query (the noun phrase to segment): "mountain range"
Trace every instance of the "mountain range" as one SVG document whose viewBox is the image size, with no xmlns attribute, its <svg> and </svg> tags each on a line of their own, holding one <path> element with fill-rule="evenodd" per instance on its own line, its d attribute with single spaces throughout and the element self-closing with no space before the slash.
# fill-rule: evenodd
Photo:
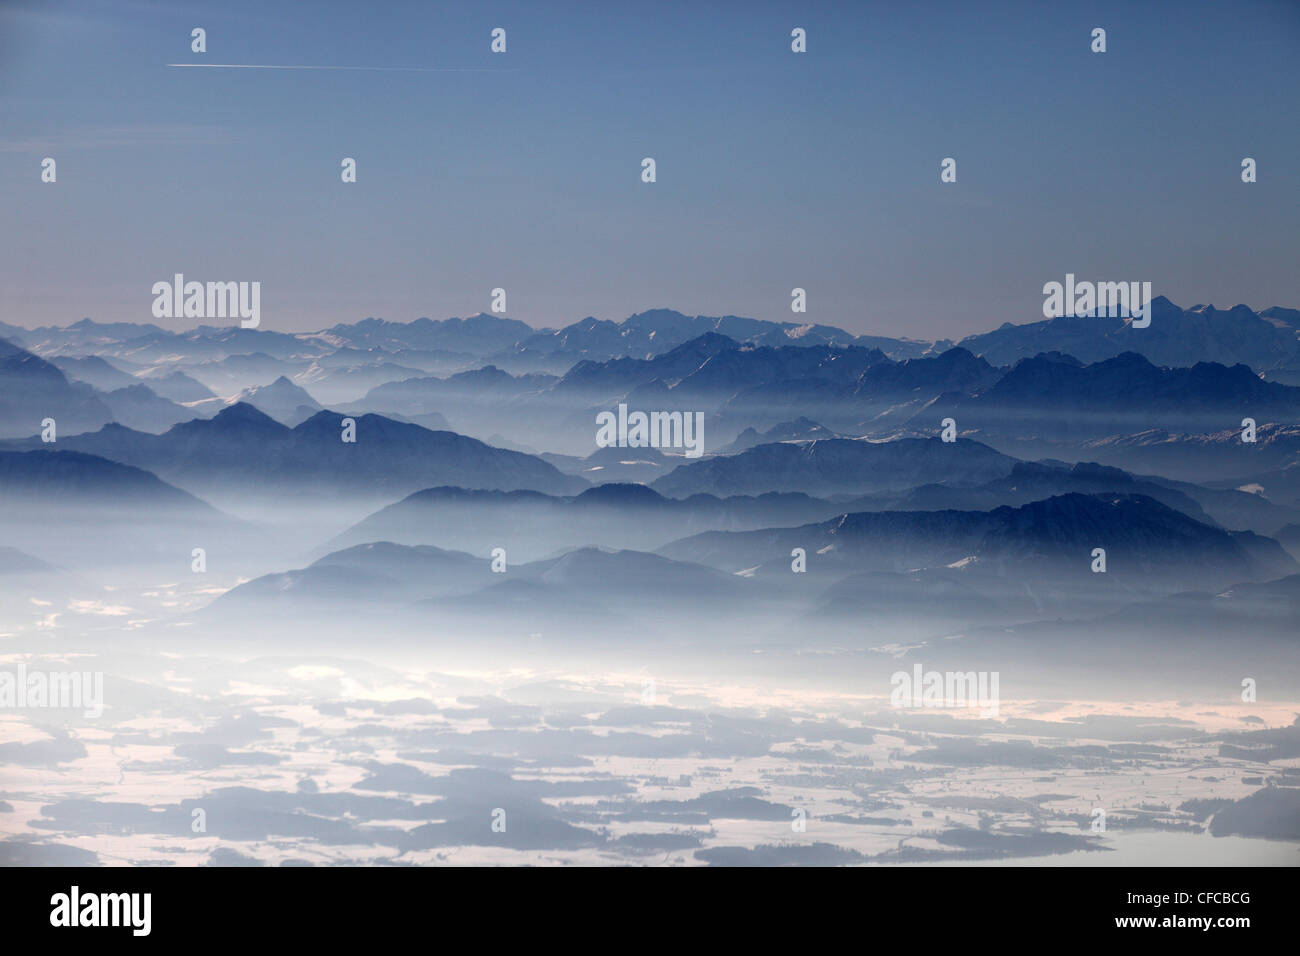
<svg viewBox="0 0 1300 956">
<path fill-rule="evenodd" d="M 453 432 L 434 431 L 372 414 L 355 418 L 355 443 L 344 442 L 343 415 L 321 410 L 291 429 L 243 401 L 227 407 L 212 418 L 183 422 L 156 436 L 111 423 L 96 431 L 59 439 L 57 447 L 94 454 L 153 472 L 204 497 L 275 497 L 346 496 L 368 500 L 400 497 L 422 488 L 451 484 L 463 487 L 512 490 L 521 488 L 560 494 L 588 487 L 581 479 L 565 475 L 540 458 L 493 447 Z M 41 448 L 39 437 L 0 443 L 11 449 Z"/>
<path fill-rule="evenodd" d="M 794 528 L 702 533 L 671 543 L 657 551 L 665 556 L 729 571 L 790 579 L 791 550 L 801 547 L 807 556 L 808 574 L 833 579 L 870 571 L 897 572 L 958 567 L 994 575 L 1015 585 L 1064 576 L 1075 580 L 1080 591 L 1103 580 L 1136 591 L 1170 586 L 1224 586 L 1240 581 L 1258 581 L 1293 573 L 1300 568 L 1276 541 L 1247 532 L 1231 532 L 1199 522 L 1140 493 L 1095 495 L 1067 493 L 1016 507 L 1004 506 L 985 512 L 936 511 L 856 513 Z M 1108 563 L 1103 574 L 1092 571 L 1096 548 L 1105 549 Z"/>
<path fill-rule="evenodd" d="M 560 329 L 536 329 L 516 319 L 483 313 L 467 318 L 397 322 L 372 317 L 308 334 L 211 325 L 176 333 L 154 324 L 98 323 L 86 318 L 65 327 L 25 328 L 0 322 L 0 336 L 44 356 L 100 355 L 148 365 L 179 354 L 203 361 L 259 352 L 275 358 L 305 360 L 346 349 L 369 354 L 372 359 L 406 353 L 440 361 L 485 359 L 511 371 L 541 370 L 516 367 L 541 361 L 558 375 L 584 359 L 599 362 L 622 357 L 649 359 L 711 332 L 754 347 L 825 346 L 877 349 L 897 361 L 943 352 L 955 343 L 850 333 L 832 324 L 769 321 L 732 316 L 691 316 L 669 309 L 652 309 L 617 322 L 586 317 Z M 968 336 L 956 343 L 998 367 L 1041 353 L 1059 351 L 1090 363 L 1133 350 L 1158 365 L 1189 366 L 1201 361 L 1247 365 L 1261 372 L 1293 373 L 1300 368 L 1300 310 L 1275 306 L 1256 312 L 1241 304 L 1225 310 L 1199 304 L 1184 310 L 1162 295 L 1151 302 L 1151 326 L 1135 330 L 1126 319 L 1098 316 L 1054 318 L 1016 325 L 1006 321 L 993 331 Z"/>
</svg>

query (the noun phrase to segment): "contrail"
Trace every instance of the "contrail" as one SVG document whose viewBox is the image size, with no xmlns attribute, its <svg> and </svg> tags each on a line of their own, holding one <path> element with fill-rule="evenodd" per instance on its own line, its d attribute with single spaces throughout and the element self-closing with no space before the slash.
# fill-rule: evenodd
<svg viewBox="0 0 1300 956">
<path fill-rule="evenodd" d="M 506 69 L 480 68 L 431 68 L 409 67 L 353 66 L 291 65 L 229 64 L 190 63 L 170 63 L 166 67 L 185 68 L 207 68 L 273 70 L 322 70 L 416 72 L 506 72 L 512 70 Z"/>
</svg>

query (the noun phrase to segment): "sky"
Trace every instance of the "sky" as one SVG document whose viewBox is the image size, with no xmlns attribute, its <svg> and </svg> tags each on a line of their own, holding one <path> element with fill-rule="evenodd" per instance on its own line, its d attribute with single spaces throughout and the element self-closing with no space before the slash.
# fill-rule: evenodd
<svg viewBox="0 0 1300 956">
<path fill-rule="evenodd" d="M 401 322 L 489 311 L 492 288 L 506 289 L 508 315 L 542 328 L 660 308 L 836 325 L 859 333 L 944 338 L 1040 319 L 1046 281 L 1145 281 L 1180 305 L 1300 306 L 1300 4 L 1294 0 L 1159 3 L 769 2 L 540 3 L 0 2 L 0 321 L 30 327 L 89 318 L 187 327 L 199 321 L 153 318 L 151 286 L 180 272 L 191 281 L 261 281 L 261 329 L 299 332 L 375 316 Z M 168 63 L 348 67 L 317 70 L 193 68 Z M 1241 183 L 1242 158 L 1257 160 L 1258 182 Z M 790 312 L 792 288 L 806 289 L 807 313 Z M 792 28 L 807 30 L 807 53 L 790 51 Z M 342 158 L 357 160 L 357 183 L 340 181 Z M 207 53 L 191 52 L 192 28 L 207 30 Z M 940 162 L 956 159 L 957 183 L 940 182 Z M 490 52 L 492 28 L 506 29 L 506 53 Z M 57 182 L 41 182 L 42 158 L 56 159 Z M 1094 27 L 1106 29 L 1107 52 L 1090 52 Z M 657 182 L 641 182 L 642 158 L 655 158 Z"/>
</svg>

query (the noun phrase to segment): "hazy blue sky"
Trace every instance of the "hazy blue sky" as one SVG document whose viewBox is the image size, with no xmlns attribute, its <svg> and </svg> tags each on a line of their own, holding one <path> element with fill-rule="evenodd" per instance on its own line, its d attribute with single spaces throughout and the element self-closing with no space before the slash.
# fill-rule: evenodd
<svg viewBox="0 0 1300 956">
<path fill-rule="evenodd" d="M 0 3 L 0 320 L 29 326 L 81 319 L 152 321 L 150 285 L 179 271 L 194 280 L 261 280 L 263 329 L 301 330 L 376 316 L 402 321 L 486 311 L 493 286 L 507 288 L 510 314 L 536 325 L 561 325 L 588 315 L 617 319 L 651 307 L 790 320 L 790 288 L 808 289 L 808 320 L 890 335 L 949 336 L 1041 317 L 1042 283 L 1054 279 L 1146 280 L 1176 302 L 1300 306 L 1300 2 L 953 3 L 439 2 L 400 3 L 124 2 Z M 184 62 L 439 68 L 458 72 L 283 71 L 168 68 Z M 358 183 L 340 183 L 341 157 L 357 158 Z M 939 183 L 942 158 L 957 158 L 958 183 Z M 207 55 L 190 53 L 192 27 L 207 29 Z M 792 27 L 808 29 L 808 53 L 790 52 Z M 508 30 L 508 53 L 491 55 L 489 32 Z M 1090 30 L 1108 30 L 1108 53 L 1090 53 Z M 42 157 L 57 159 L 58 183 L 40 183 Z M 640 183 L 642 157 L 657 159 L 658 183 Z M 1244 156 L 1259 161 L 1258 183 L 1239 181 Z"/>
</svg>

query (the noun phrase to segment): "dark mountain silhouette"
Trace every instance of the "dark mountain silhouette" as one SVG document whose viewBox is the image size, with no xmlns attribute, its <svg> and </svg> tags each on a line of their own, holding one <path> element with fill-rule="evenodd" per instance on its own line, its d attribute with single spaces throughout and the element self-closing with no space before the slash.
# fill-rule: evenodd
<svg viewBox="0 0 1300 956">
<path fill-rule="evenodd" d="M 139 380 L 97 356 L 92 355 L 84 357 L 60 356 L 53 357 L 50 361 L 70 379 L 84 382 L 99 390 L 107 392 L 139 384 Z"/>
<path fill-rule="evenodd" d="M 668 402 L 669 407 L 704 409 L 714 408 L 736 394 L 764 384 L 813 380 L 828 388 L 848 386 L 857 381 L 869 367 L 892 364 L 882 351 L 854 346 L 752 347 L 715 333 L 708 333 L 650 359 L 622 358 L 603 362 L 583 361 L 572 367 L 552 389 L 555 398 L 607 404 L 623 397 L 643 403 L 651 402 L 657 397 Z"/>
<path fill-rule="evenodd" d="M 1001 507 L 988 512 L 953 511 L 857 513 L 802 527 L 742 532 L 708 532 L 669 544 L 657 552 L 676 559 L 694 561 L 734 572 L 757 568 L 788 575 L 791 549 L 803 548 L 809 557 L 809 571 L 836 576 L 875 570 L 901 572 L 915 569 L 963 566 L 1021 581 L 1068 575 L 1082 588 L 1103 575 L 1091 575 L 1092 550 L 1101 547 L 1107 552 L 1107 580 L 1191 587 L 1270 578 L 1294 572 L 1297 566 L 1276 541 L 1246 532 L 1229 532 L 1196 521 L 1142 494 L 1100 495 L 1066 494 L 1016 507 Z"/>
<path fill-rule="evenodd" d="M 857 398 L 897 400 L 906 397 L 924 398 L 949 392 L 978 392 L 998 379 L 1000 371 L 964 348 L 955 347 L 933 356 L 907 360 L 900 363 L 880 363 L 872 367 L 858 379 L 853 395 Z"/>
<path fill-rule="evenodd" d="M 472 403 L 477 406 L 512 406 L 532 398 L 556 381 L 555 377 L 546 375 L 513 376 L 492 365 L 478 369 L 457 373 L 446 378 L 416 377 L 381 384 L 367 392 L 363 398 L 343 408 L 414 415 L 449 412 L 465 403 Z"/>
<path fill-rule="evenodd" d="M 565 475 L 539 458 L 496 448 L 452 432 L 433 431 L 370 414 L 355 418 L 356 443 L 342 442 L 342 415 L 324 410 L 291 429 L 247 404 L 237 402 L 211 419 L 197 419 L 180 424 L 157 436 L 113 425 L 66 440 L 60 447 L 86 451 L 142 468 L 203 494 L 203 488 L 251 497 L 262 495 L 356 495 L 371 498 L 400 497 L 420 488 L 443 484 L 509 490 L 525 488 L 555 493 L 578 491 L 588 486 L 582 479 Z"/>
<path fill-rule="evenodd" d="M 113 421 L 127 427 L 150 432 L 161 432 L 181 422 L 191 420 L 195 414 L 193 410 L 159 396 L 148 386 L 137 380 L 133 385 L 101 394 L 101 399 L 111 412 Z"/>
<path fill-rule="evenodd" d="M 721 353 L 740 350 L 740 344 L 724 335 L 709 331 L 651 359 L 621 358 L 600 362 L 580 361 L 554 385 L 554 392 L 559 395 L 599 402 L 622 397 L 637 387 L 659 380 L 667 384 L 677 381 L 698 370 L 708 361 Z"/>
<path fill-rule="evenodd" d="M 731 316 L 688 316 L 670 309 L 655 309 L 633 315 L 619 322 L 588 317 L 558 330 L 543 329 L 524 339 L 510 352 L 493 357 L 501 363 L 527 362 L 531 356 L 550 356 L 571 366 L 582 360 L 602 362 L 621 357 L 647 359 L 666 353 L 691 340 L 707 334 L 721 335 L 740 343 L 761 347 L 780 347 L 790 345 L 877 348 L 895 358 L 918 357 L 930 347 L 930 343 L 879 336 L 856 335 L 829 325 L 776 322 Z"/>
<path fill-rule="evenodd" d="M 1199 433 L 1186 433 L 1164 428 L 1150 429 L 1129 433 L 1116 433 L 1082 443 L 1079 449 L 1087 456 L 1136 471 L 1150 471 L 1200 482 L 1228 482 L 1243 485 L 1257 483 L 1275 500 L 1282 501 L 1273 491 L 1275 485 L 1291 496 L 1290 504 L 1300 492 L 1300 472 L 1288 480 L 1285 472 L 1300 463 L 1300 424 L 1257 419 L 1255 443 L 1243 443 L 1240 423 Z"/>
<path fill-rule="evenodd" d="M 1292 523 L 1280 528 L 1273 536 L 1292 556 L 1300 559 L 1300 523 Z"/>
<path fill-rule="evenodd" d="M 1275 306 L 1260 311 L 1258 315 L 1268 321 L 1276 327 L 1283 327 L 1300 331 L 1300 310 Z"/>
<path fill-rule="evenodd" d="M 866 571 L 843 576 L 816 597 L 816 606 L 808 612 L 808 619 L 817 628 L 847 625 L 860 634 L 873 634 L 878 640 L 894 642 L 923 634 L 938 636 L 969 627 L 1039 617 L 1041 608 L 1030 593 L 1005 593 L 1011 589 L 990 587 L 989 577 L 970 572 L 966 567 L 950 568 L 943 567 L 904 571 Z M 771 586 L 765 577 L 763 586 Z"/>
<path fill-rule="evenodd" d="M 990 510 L 1003 505 L 1019 506 L 1029 502 L 1070 492 L 1087 493 L 1120 492 L 1146 495 L 1205 524 L 1216 524 L 1235 530 L 1256 529 L 1274 531 L 1293 516 L 1293 509 L 1283 508 L 1258 495 L 1234 490 L 1218 490 L 1157 477 L 1146 478 L 1135 476 L 1120 469 L 1092 463 L 1079 463 L 1072 466 L 1057 462 L 1017 462 L 1009 475 L 977 486 L 933 484 L 918 486 L 890 503 L 889 510 Z"/>
<path fill-rule="evenodd" d="M 81 382 L 71 382 L 59 368 L 35 355 L 4 340 L 0 340 L 0 438 L 34 434 L 41 431 L 43 419 L 54 418 L 59 434 L 70 434 L 99 427 L 112 420 L 112 413 L 93 387 Z"/>
<path fill-rule="evenodd" d="M 760 445 L 734 456 L 706 459 L 682 465 L 652 484 L 656 491 L 679 498 L 701 493 L 724 496 L 778 492 L 800 492 L 817 497 L 906 488 L 929 481 L 984 482 L 1010 474 L 1014 460 L 982 444 L 962 439 L 948 444 L 936 439 L 910 438 L 887 443 L 840 439 L 820 440 L 805 444 L 779 443 Z"/>
<path fill-rule="evenodd" d="M 954 417 L 961 432 L 1006 450 L 1065 445 L 1147 430 L 1153 423 L 1176 432 L 1216 431 L 1251 416 L 1257 421 L 1294 422 L 1297 400 L 1279 384 L 1300 371 L 1291 309 L 1182 309 L 1157 297 L 1152 326 L 1143 330 L 1103 317 L 1049 320 L 968 338 L 961 348 L 850 335 L 830 326 L 771 323 L 731 316 L 702 317 L 655 309 L 616 323 L 587 319 L 560 330 L 537 330 L 498 316 L 402 323 L 373 319 L 320 332 L 289 335 L 262 330 L 208 327 L 184 332 L 83 321 L 67 328 L 32 330 L 22 340 L 69 363 L 87 363 L 87 351 L 124 369 L 158 371 L 160 361 L 225 397 L 287 377 L 299 387 L 319 387 L 334 407 L 353 415 L 375 412 L 481 437 L 492 435 L 582 457 L 592 451 L 593 414 L 623 400 L 651 409 L 705 412 L 709 447 L 719 449 L 750 427 L 760 433 L 803 416 L 840 435 L 933 434 L 944 417 Z M 506 361 L 546 351 L 553 358 L 535 367 L 563 371 L 562 376 L 506 374 L 523 366 Z M 448 355 L 488 366 L 442 379 L 419 374 L 425 368 L 446 369 Z M 126 407 L 117 416 L 133 427 L 161 428 L 166 416 Z M 313 404 L 301 400 L 271 412 L 294 425 Z M 99 427 L 107 420 L 102 413 L 68 423 L 73 432 Z M 1139 353 L 1153 362 L 1148 369 L 1133 359 Z"/>
<path fill-rule="evenodd" d="M 0 451 L 0 506 L 7 508 L 99 508 L 107 504 L 115 508 L 136 507 L 159 511 L 199 513 L 214 517 L 217 513 L 203 501 L 161 480 L 150 472 L 90 454 L 64 450 L 36 450 L 26 452 Z"/>
<path fill-rule="evenodd" d="M 664 636 L 685 646 L 698 646 L 699 634 L 691 634 L 689 623 L 700 614 L 715 614 L 726 607 L 736 619 L 763 612 L 764 598 L 749 582 L 707 567 L 637 551 L 582 548 L 554 558 L 514 566 L 487 587 L 461 597 L 427 599 L 417 606 L 421 612 L 464 622 L 464 626 L 490 632 L 508 628 L 520 633 L 539 632 L 589 642 L 594 634 L 615 635 L 621 640 Z"/>
<path fill-rule="evenodd" d="M 929 417 L 953 417 L 963 433 L 973 429 L 983 435 L 1013 438 L 1036 437 L 1051 442 L 1081 441 L 1134 431 L 1155 421 L 1170 430 L 1205 431 L 1238 426 L 1246 416 L 1259 423 L 1300 419 L 1300 388 L 1264 381 L 1247 366 L 1200 362 L 1189 368 L 1159 368 L 1138 353 L 1128 352 L 1087 366 L 1068 356 L 1045 354 L 1022 360 L 988 389 L 975 396 L 938 402 L 928 411 Z"/>
<path fill-rule="evenodd" d="M 310 335 L 300 336 L 264 329 L 244 329 L 237 326 L 204 326 L 176 333 L 151 324 L 119 323 L 98 323 L 88 318 L 64 327 L 45 327 L 23 331 L 22 340 L 26 347 L 41 355 L 97 356 L 110 358 L 122 368 L 145 368 L 161 363 L 174 363 L 180 355 L 187 363 L 218 362 L 229 357 L 257 352 L 282 359 L 327 351 L 330 346 Z"/>
<path fill-rule="evenodd" d="M 673 391 L 712 400 L 710 404 L 761 384 L 807 379 L 846 384 L 860 380 L 869 369 L 894 365 L 881 350 L 856 347 L 811 346 L 805 347 L 784 346 L 779 348 L 761 346 L 723 351 L 713 355 L 675 384 Z"/>
<path fill-rule="evenodd" d="M 185 371 L 218 396 L 229 398 L 243 390 L 270 384 L 282 377 L 290 378 L 305 371 L 311 367 L 309 362 L 292 357 L 283 358 L 260 352 L 233 354 L 186 367 Z"/>
<path fill-rule="evenodd" d="M 716 334 L 753 347 L 815 346 L 878 348 L 896 361 L 939 353 L 953 344 L 853 334 L 831 325 L 765 321 L 734 316 L 688 316 L 670 309 L 653 309 L 617 322 L 586 317 L 560 329 L 535 329 L 517 320 L 482 313 L 466 318 L 393 322 L 375 318 L 336 325 L 321 332 L 292 335 L 264 329 L 207 326 L 174 333 L 150 324 L 99 323 L 86 319 L 63 328 L 47 327 L 31 330 L 6 327 L 12 337 L 40 354 L 106 355 L 111 348 L 145 365 L 166 354 L 186 354 L 191 360 L 216 361 L 232 356 L 260 352 L 282 359 L 347 349 L 387 352 L 487 358 L 513 370 L 534 358 L 565 369 L 582 360 L 601 362 L 622 357 L 648 360 L 705 334 Z M 1041 353 L 1059 351 L 1089 363 L 1134 350 L 1158 365 L 1189 366 L 1199 361 L 1246 364 L 1261 372 L 1296 365 L 1300 311 L 1275 306 L 1256 313 L 1241 304 L 1225 311 L 1203 304 L 1185 310 L 1159 295 L 1152 302 L 1152 324 L 1146 329 L 1133 329 L 1124 319 L 1099 316 L 1043 320 L 1017 325 L 1007 322 L 995 330 L 966 337 L 960 345 L 996 366 L 1006 366 Z"/>
<path fill-rule="evenodd" d="M 842 437 L 808 418 L 801 416 L 792 421 L 778 423 L 760 434 L 754 427 L 746 428 L 730 445 L 718 450 L 718 454 L 734 454 L 748 449 L 757 445 L 783 441 L 807 441 Z"/>
<path fill-rule="evenodd" d="M 609 551 L 593 548 L 582 548 L 552 559 L 521 565 L 518 576 L 553 589 L 591 595 L 594 591 L 602 602 L 626 601 L 663 606 L 664 595 L 671 594 L 676 605 L 703 601 L 707 602 L 739 596 L 746 590 L 741 582 L 714 569 L 669 559 L 659 555 L 630 550 Z M 598 591 L 590 586 L 593 581 L 602 582 Z"/>
<path fill-rule="evenodd" d="M 380 541 L 359 545 L 326 555 L 306 568 L 258 577 L 223 594 L 209 608 L 215 614 L 262 613 L 270 603 L 282 613 L 294 608 L 304 611 L 396 601 L 405 602 L 472 591 L 493 584 L 488 558 L 425 546 L 408 547 Z"/>
<path fill-rule="evenodd" d="M 666 498 L 646 486 L 631 484 L 603 484 L 572 497 L 554 497 L 530 491 L 478 491 L 446 487 L 425 489 L 374 513 L 327 544 L 329 548 L 366 541 L 386 540 L 406 544 L 427 544 L 480 552 L 488 541 L 504 547 L 519 560 L 531 560 L 551 553 L 556 549 L 591 545 L 651 550 L 676 538 L 706 529 L 752 529 L 784 524 L 796 525 L 838 514 L 842 507 L 801 494 L 719 498 L 700 494 L 684 500 Z"/>
<path fill-rule="evenodd" d="M 164 563 L 177 570 L 188 570 L 192 547 L 198 546 L 227 551 L 233 541 L 248 532 L 248 527 L 201 500 L 165 482 L 147 471 L 80 452 L 39 450 L 27 452 L 0 451 L 0 524 L 11 541 L 46 561 L 64 568 L 107 566 L 120 570 L 138 563 Z"/>
<path fill-rule="evenodd" d="M 1257 314 L 1242 304 L 1225 311 L 1202 305 L 1183 310 L 1161 295 L 1152 299 L 1150 327 L 1137 329 L 1124 319 L 1100 316 L 1055 318 L 1021 325 L 1003 324 L 999 329 L 963 338 L 959 344 L 996 365 L 1009 365 L 1045 352 L 1059 352 L 1071 355 L 1088 364 L 1130 352 L 1141 354 L 1156 366 L 1189 367 L 1203 361 L 1229 365 L 1244 364 L 1257 371 L 1300 366 L 1300 343 L 1295 334 L 1296 327 L 1286 320 L 1295 310 L 1273 308 Z"/>
<path fill-rule="evenodd" d="M 360 348 L 444 350 L 483 356 L 508 348 L 534 334 L 534 329 L 525 323 L 499 316 L 480 313 L 464 319 L 456 318 L 433 320 L 423 317 L 407 323 L 393 322 L 371 317 L 357 323 L 336 325 L 323 333 L 334 342 Z"/>
<path fill-rule="evenodd" d="M 608 446 L 597 450 L 583 460 L 578 468 L 562 469 L 597 484 L 614 483 L 639 483 L 648 484 L 669 471 L 683 460 L 680 456 L 667 456 L 654 447 L 630 448 Z"/>
<path fill-rule="evenodd" d="M 167 373 L 142 375 L 140 380 L 158 395 L 177 403 L 197 402 L 216 397 L 210 389 L 195 379 L 178 370 Z"/>
<path fill-rule="evenodd" d="M 280 376 L 271 384 L 246 388 L 236 397 L 235 401 L 249 404 L 273 418 L 293 427 L 321 410 L 321 405 L 305 390 L 284 376 Z"/>
<path fill-rule="evenodd" d="M 675 561 L 650 553 L 582 548 L 552 558 L 514 565 L 502 573 L 493 573 L 490 558 L 423 546 L 411 547 L 375 541 L 328 554 L 305 569 L 264 576 L 233 588 L 210 605 L 205 616 L 329 613 L 341 607 L 363 607 L 382 614 L 497 616 L 518 611 L 532 619 L 543 613 L 598 612 L 603 614 L 630 605 L 659 605 L 664 612 L 680 611 L 687 605 L 735 598 L 747 589 L 744 582 L 716 570 Z M 673 595 L 673 607 L 663 606 L 665 594 Z"/>
<path fill-rule="evenodd" d="M 973 395 L 997 382 L 1003 372 L 962 348 L 952 348 L 939 354 L 897 362 L 884 360 L 857 367 L 848 364 L 841 371 L 853 373 L 849 379 L 826 376 L 791 376 L 766 382 L 754 378 L 724 405 L 721 413 L 725 420 L 767 423 L 800 413 L 841 431 L 856 434 L 869 430 L 877 433 L 907 423 L 942 396 L 961 398 Z M 940 417 L 931 416 L 937 429 Z"/>
<path fill-rule="evenodd" d="M 559 378 L 537 374 L 512 376 L 494 365 L 445 378 L 418 378 L 380 385 L 344 410 L 366 410 L 410 416 L 441 412 L 465 430 L 481 435 L 501 434 L 515 441 L 540 442 L 581 456 L 590 452 L 594 439 L 594 414 L 624 401 L 634 410 L 708 412 L 724 403 L 741 390 L 764 381 L 813 379 L 848 387 L 865 368 L 889 360 L 877 350 L 854 347 L 749 347 L 710 331 L 650 359 L 624 357 L 606 361 L 580 361 Z"/>
</svg>

